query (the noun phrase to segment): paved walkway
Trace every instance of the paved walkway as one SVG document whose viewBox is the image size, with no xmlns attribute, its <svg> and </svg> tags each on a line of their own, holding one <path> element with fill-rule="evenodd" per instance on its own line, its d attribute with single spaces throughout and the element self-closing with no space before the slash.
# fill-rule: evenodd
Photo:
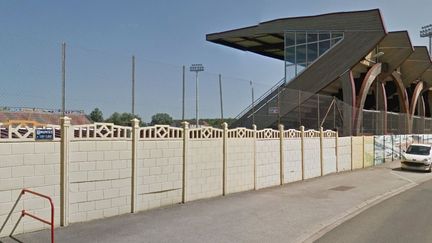
<svg viewBox="0 0 432 243">
<path fill-rule="evenodd" d="M 432 178 L 432 174 L 401 171 L 397 169 L 398 163 L 391 163 L 383 166 L 330 175 L 314 179 L 261 190 L 234 194 L 228 196 L 191 202 L 185 204 L 133 214 L 131 214 L 83 223 L 74 224 L 68 227 L 56 229 L 56 242 L 63 242 L 295 242 L 310 241 L 322 234 L 332 225 L 340 222 L 373 203 Z M 49 231 L 40 231 L 15 236 L 23 242 L 49 242 Z M 6 237 L 2 242 L 16 242 Z"/>
</svg>

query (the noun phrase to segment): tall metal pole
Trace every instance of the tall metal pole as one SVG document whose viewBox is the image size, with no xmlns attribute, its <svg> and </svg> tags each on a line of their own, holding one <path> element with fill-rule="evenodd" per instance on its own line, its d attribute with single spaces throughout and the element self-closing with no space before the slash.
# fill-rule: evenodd
<svg viewBox="0 0 432 243">
<path fill-rule="evenodd" d="M 255 123 L 255 112 L 254 97 L 254 90 L 253 83 L 254 82 L 250 81 L 251 91 L 252 107 L 252 125 L 256 124 Z"/>
<path fill-rule="evenodd" d="M 195 72 L 196 78 L 196 114 L 196 127 L 199 127 L 199 87 L 198 78 L 198 74 L 200 71 L 204 71 L 204 68 L 202 64 L 192 64 L 190 67 L 190 71 L 193 72 Z"/>
<path fill-rule="evenodd" d="M 132 114 L 135 115 L 135 56 L 132 56 Z"/>
<path fill-rule="evenodd" d="M 65 85 L 66 79 L 65 75 L 66 69 L 65 64 L 66 66 L 66 44 L 64 41 L 62 44 L 62 115 L 64 118 L 65 114 Z"/>
<path fill-rule="evenodd" d="M 432 56 L 432 35 L 430 35 L 429 38 L 429 55 Z"/>
<path fill-rule="evenodd" d="M 196 72 L 196 127 L 199 127 L 199 111 L 198 113 L 199 107 L 199 96 L 198 87 L 199 89 L 198 82 L 198 72 Z"/>
<path fill-rule="evenodd" d="M 223 109 L 223 100 L 222 89 L 222 85 L 221 74 L 219 74 L 219 81 L 220 97 L 220 104 L 221 114 L 221 118 L 222 122 L 224 122 Z"/>
<path fill-rule="evenodd" d="M 183 64 L 182 72 L 183 70 L 182 77 L 183 86 L 182 89 L 183 89 L 182 94 L 182 121 L 186 120 L 185 119 L 185 67 Z"/>
</svg>

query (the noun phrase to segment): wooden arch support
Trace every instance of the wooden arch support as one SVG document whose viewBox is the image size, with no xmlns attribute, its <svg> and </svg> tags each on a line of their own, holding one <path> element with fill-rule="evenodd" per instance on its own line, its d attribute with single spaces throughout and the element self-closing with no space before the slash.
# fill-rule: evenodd
<svg viewBox="0 0 432 243">
<path fill-rule="evenodd" d="M 355 128 L 356 134 L 360 134 L 360 128 L 362 124 L 363 116 L 363 110 L 364 104 L 366 100 L 367 95 L 372 84 L 378 75 L 381 73 L 382 65 L 381 63 L 376 63 L 370 68 L 362 82 L 362 83 L 357 100 L 356 109 L 357 109 L 355 123 Z"/>
</svg>

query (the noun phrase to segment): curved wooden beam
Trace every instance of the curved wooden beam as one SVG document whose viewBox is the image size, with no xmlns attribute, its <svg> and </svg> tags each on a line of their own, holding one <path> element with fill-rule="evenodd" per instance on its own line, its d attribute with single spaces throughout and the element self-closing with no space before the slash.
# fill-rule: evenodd
<svg viewBox="0 0 432 243">
<path fill-rule="evenodd" d="M 409 114 L 409 102 L 408 95 L 407 93 L 401 77 L 399 73 L 395 71 L 392 74 L 393 80 L 396 86 L 399 99 L 400 112 L 403 113 Z"/>
<path fill-rule="evenodd" d="M 357 100 L 356 109 L 357 109 L 355 123 L 356 124 L 355 128 L 356 134 L 360 134 L 360 128 L 362 123 L 363 113 L 364 104 L 366 100 L 367 95 L 372 84 L 378 75 L 381 73 L 382 65 L 381 63 L 376 63 L 370 68 L 362 82 L 362 83 Z"/>
</svg>

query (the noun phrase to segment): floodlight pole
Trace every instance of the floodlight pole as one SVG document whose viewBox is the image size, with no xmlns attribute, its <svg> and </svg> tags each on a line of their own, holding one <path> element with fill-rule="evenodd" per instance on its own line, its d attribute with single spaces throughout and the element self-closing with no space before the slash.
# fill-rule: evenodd
<svg viewBox="0 0 432 243">
<path fill-rule="evenodd" d="M 423 26 L 421 29 L 420 33 L 420 37 L 428 37 L 429 39 L 429 54 L 431 57 L 432 53 L 432 24 L 428 24 L 430 25 Z"/>
<path fill-rule="evenodd" d="M 205 70 L 202 64 L 192 64 L 190 67 L 190 71 L 193 72 L 195 72 L 196 90 L 196 127 L 199 127 L 199 92 L 198 77 L 198 73 Z"/>
</svg>

